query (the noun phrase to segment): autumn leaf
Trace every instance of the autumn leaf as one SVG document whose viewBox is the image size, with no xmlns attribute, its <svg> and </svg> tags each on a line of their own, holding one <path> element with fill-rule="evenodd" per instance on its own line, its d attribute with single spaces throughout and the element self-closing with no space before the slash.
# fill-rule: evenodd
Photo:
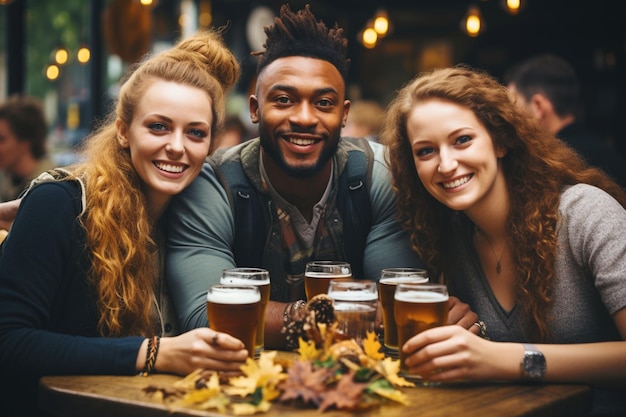
<svg viewBox="0 0 626 417">
<path fill-rule="evenodd" d="M 274 389 L 286 376 L 283 372 L 282 366 L 274 363 L 274 358 L 277 352 L 275 351 L 262 351 L 258 361 L 248 357 L 246 364 L 240 367 L 245 376 L 231 378 L 229 381 L 230 386 L 225 387 L 224 390 L 228 395 L 238 395 L 242 397 L 252 394 L 259 388 L 266 389 L 264 388 Z"/>
<path fill-rule="evenodd" d="M 363 349 L 366 355 L 370 358 L 376 360 L 380 360 L 385 358 L 384 354 L 380 351 L 382 347 L 375 333 L 376 332 L 371 332 L 367 331 L 367 338 L 363 342 Z"/>
<path fill-rule="evenodd" d="M 380 396 L 400 403 L 405 405 L 409 405 L 409 400 L 407 396 L 402 392 L 394 388 L 390 383 L 390 382 L 384 379 L 379 379 L 371 383 L 367 387 L 368 391 L 372 392 Z"/>
<path fill-rule="evenodd" d="M 317 349 L 314 341 L 305 341 L 300 337 L 298 340 L 299 347 L 297 350 L 299 354 L 301 359 L 306 360 L 315 360 L 321 357 L 322 351 Z"/>
<path fill-rule="evenodd" d="M 301 400 L 305 403 L 312 403 L 316 405 L 320 403 L 322 394 L 326 391 L 326 382 L 332 375 L 334 371 L 332 368 L 324 368 L 314 369 L 311 361 L 296 361 L 288 371 L 287 378 L 277 387 L 283 391 L 279 401 L 297 400 Z"/>
<path fill-rule="evenodd" d="M 334 406 L 338 409 L 347 410 L 353 410 L 358 409 L 362 394 L 367 387 L 367 383 L 360 383 L 354 382 L 354 371 L 351 371 L 347 374 L 342 375 L 335 387 L 326 391 L 322 396 L 323 399 L 318 408 L 320 411 L 324 411 L 333 406 Z"/>
<path fill-rule="evenodd" d="M 173 385 L 178 388 L 185 389 L 196 389 L 196 383 L 204 371 L 203 369 L 197 369 L 190 373 L 180 380 L 176 381 Z"/>
<path fill-rule="evenodd" d="M 389 358 L 386 358 L 380 361 L 376 367 L 377 372 L 378 372 L 390 383 L 394 386 L 399 387 L 413 387 L 416 385 L 409 381 L 398 375 L 400 368 L 400 361 Z"/>
<path fill-rule="evenodd" d="M 263 413 L 268 411 L 271 407 L 271 403 L 267 401 L 262 401 L 256 405 L 249 403 L 234 403 L 230 406 L 234 415 L 253 415 L 257 413 Z"/>
</svg>

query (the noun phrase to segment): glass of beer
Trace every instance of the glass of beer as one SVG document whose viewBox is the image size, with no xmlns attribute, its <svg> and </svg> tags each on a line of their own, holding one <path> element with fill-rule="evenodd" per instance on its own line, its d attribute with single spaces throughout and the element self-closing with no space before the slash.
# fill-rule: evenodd
<svg viewBox="0 0 626 417">
<path fill-rule="evenodd" d="M 382 314 L 384 334 L 384 345 L 389 356 L 397 357 L 398 353 L 398 340 L 396 323 L 394 317 L 394 295 L 397 285 L 401 283 L 426 283 L 429 279 L 426 269 L 412 268 L 388 268 L 381 271 L 378 290 L 380 303 L 382 308 Z"/>
<path fill-rule="evenodd" d="M 446 324 L 448 313 L 448 295 L 447 286 L 440 284 L 417 284 L 405 283 L 396 285 L 394 300 L 394 315 L 397 327 L 401 372 L 405 377 L 413 379 L 422 379 L 417 375 L 410 375 L 405 364 L 406 354 L 400 349 L 413 336 L 425 330 Z"/>
<path fill-rule="evenodd" d="M 261 308 L 261 298 L 259 288 L 256 286 L 230 285 L 218 284 L 210 287 L 207 294 L 207 314 L 210 328 L 220 332 L 226 333 L 242 341 L 248 351 L 249 356 L 253 359 L 257 326 L 259 320 Z"/>
<path fill-rule="evenodd" d="M 338 324 L 337 330 L 341 339 L 354 339 L 357 343 L 362 344 L 362 341 L 367 338 L 367 331 L 374 331 L 377 310 L 378 298 L 376 281 L 345 281 L 331 280 L 329 284 L 328 294 L 333 300 L 334 311 L 336 320 Z"/>
<path fill-rule="evenodd" d="M 313 261 L 307 263 L 305 269 L 305 288 L 306 296 L 308 300 L 319 294 L 327 294 L 329 286 L 330 280 L 337 280 L 350 281 L 352 276 L 351 267 L 349 263 L 340 261 Z"/>
<path fill-rule="evenodd" d="M 270 297 L 270 277 L 268 271 L 262 268 L 242 267 L 237 268 L 227 269 L 222 271 L 220 283 L 228 285 L 253 285 L 258 287 L 260 291 L 261 301 L 261 309 L 258 322 L 255 341 L 255 358 L 259 357 L 264 348 L 264 340 L 265 318 L 267 305 Z"/>
</svg>

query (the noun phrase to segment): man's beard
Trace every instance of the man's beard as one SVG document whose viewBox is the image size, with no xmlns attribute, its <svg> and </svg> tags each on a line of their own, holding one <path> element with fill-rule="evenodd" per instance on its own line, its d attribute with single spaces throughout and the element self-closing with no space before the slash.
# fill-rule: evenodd
<svg viewBox="0 0 626 417">
<path fill-rule="evenodd" d="M 260 143 L 264 151 L 278 166 L 287 176 L 297 178 L 308 178 L 312 177 L 323 169 L 325 165 L 335 154 L 338 147 L 340 136 L 340 130 L 336 131 L 333 135 L 328 137 L 326 141 L 326 146 L 322 151 L 317 161 L 313 166 L 305 167 L 294 167 L 288 164 L 284 158 L 278 146 L 272 140 L 270 135 L 265 128 L 261 120 L 259 122 L 259 131 Z M 300 133 L 313 133 L 303 131 Z M 291 132 L 298 132 L 296 129 Z"/>
</svg>

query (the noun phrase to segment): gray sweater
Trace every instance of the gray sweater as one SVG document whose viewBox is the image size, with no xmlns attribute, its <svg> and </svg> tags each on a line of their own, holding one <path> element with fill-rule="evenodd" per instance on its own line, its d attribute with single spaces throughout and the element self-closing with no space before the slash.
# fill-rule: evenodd
<svg viewBox="0 0 626 417">
<path fill-rule="evenodd" d="M 555 275 L 554 302 L 548 317 L 551 343 L 563 344 L 622 340 L 611 316 L 626 305 L 626 213 L 620 204 L 603 190 L 586 184 L 578 184 L 565 189 L 561 196 L 559 210 L 561 215 L 558 232 L 558 247 L 555 265 Z M 448 277 L 452 292 L 471 307 L 487 325 L 488 337 L 496 341 L 529 342 L 523 331 L 521 311 L 517 306 L 507 312 L 500 306 L 491 290 L 482 270 L 471 240 L 472 226 L 460 215 L 453 224 L 454 246 L 452 251 L 455 255 L 452 272 Z M 593 406 L 599 406 L 601 401 L 599 395 L 605 395 L 597 391 Z M 619 396 L 615 396 L 612 402 L 619 400 Z"/>
</svg>

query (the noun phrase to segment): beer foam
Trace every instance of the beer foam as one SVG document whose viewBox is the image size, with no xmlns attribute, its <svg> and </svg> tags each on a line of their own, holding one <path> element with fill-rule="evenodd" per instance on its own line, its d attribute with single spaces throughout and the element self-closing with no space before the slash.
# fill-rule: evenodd
<svg viewBox="0 0 626 417">
<path fill-rule="evenodd" d="M 376 311 L 376 306 L 366 304 L 352 303 L 338 302 L 334 304 L 334 309 L 336 313 L 348 312 L 359 313 L 368 313 Z"/>
<path fill-rule="evenodd" d="M 351 278 L 352 275 L 348 272 L 344 274 L 335 273 L 321 272 L 314 272 L 310 271 L 305 273 L 306 277 L 313 278 L 337 279 L 340 279 Z"/>
<path fill-rule="evenodd" d="M 402 283 L 425 283 L 429 281 L 429 278 L 424 276 L 418 275 L 413 275 L 411 276 L 391 277 L 381 278 L 378 282 L 391 285 L 396 285 Z"/>
<path fill-rule="evenodd" d="M 402 292 L 395 294 L 395 300 L 412 303 L 430 303 L 447 301 L 449 297 L 447 294 L 443 294 L 436 292 L 425 291 L 415 290 L 410 291 Z"/>
<path fill-rule="evenodd" d="M 209 302 L 223 304 L 249 304 L 257 302 L 260 302 L 260 294 L 257 292 L 244 291 L 240 292 L 236 291 L 220 291 L 216 292 L 207 292 L 207 301 Z"/>
<path fill-rule="evenodd" d="M 327 294 L 333 299 L 343 301 L 373 301 L 378 299 L 378 296 L 376 292 L 354 291 L 332 291 Z"/>
<path fill-rule="evenodd" d="M 271 280 L 269 278 L 261 280 L 253 279 L 248 279 L 236 277 L 222 277 L 220 281 L 222 284 L 231 285 L 256 285 L 254 286 L 269 285 Z"/>
</svg>

